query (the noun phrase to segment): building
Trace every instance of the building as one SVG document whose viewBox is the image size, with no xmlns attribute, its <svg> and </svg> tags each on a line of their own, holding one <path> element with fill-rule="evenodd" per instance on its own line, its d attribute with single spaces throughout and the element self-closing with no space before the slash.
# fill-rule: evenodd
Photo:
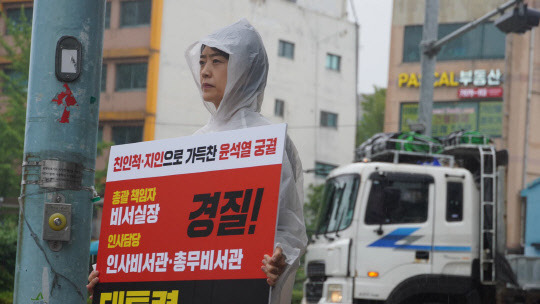
<svg viewBox="0 0 540 304">
<path fill-rule="evenodd" d="M 346 19 L 346 0 L 226 0 L 209 3 L 193 0 L 179 1 L 164 1 L 155 128 L 155 139 L 190 135 L 209 120 L 209 113 L 202 105 L 200 96 L 184 57 L 184 52 L 190 44 L 220 28 L 245 18 L 259 31 L 265 45 L 270 65 L 262 114 L 276 123 L 288 122 L 288 133 L 298 149 L 304 169 L 311 170 L 305 176 L 305 185 L 322 181 L 326 170 L 353 160 L 356 114 L 356 27 Z"/>
<path fill-rule="evenodd" d="M 155 79 L 152 75 L 157 71 L 156 54 L 152 52 L 151 42 L 159 33 L 159 28 L 161 17 L 160 1 L 143 0 L 131 1 L 111 0 L 106 2 L 106 14 L 104 38 L 103 60 L 101 86 L 102 90 L 100 101 L 100 126 L 98 134 L 98 140 L 120 144 L 142 141 L 145 123 L 148 119 L 147 110 L 148 104 L 155 100 Z M 96 167 L 101 168 L 105 167 L 106 156 L 98 160 Z"/>
<path fill-rule="evenodd" d="M 443 47 L 437 58 L 437 64 L 435 69 L 434 98 L 432 129 L 433 136 L 443 136 L 453 131 L 463 129 L 475 130 L 491 135 L 498 149 L 507 149 L 509 153 L 509 163 L 507 171 L 506 198 L 507 248 L 518 251 L 522 246 L 522 220 L 520 191 L 529 182 L 540 176 L 540 137 L 533 130 L 540 128 L 540 122 L 534 119 L 534 113 L 540 113 L 540 107 L 534 101 L 538 99 L 537 93 L 540 89 L 533 89 L 540 76 L 540 59 L 534 59 L 533 69 L 529 70 L 529 61 L 533 58 L 534 46 L 530 49 L 531 33 L 503 35 L 491 22 L 487 22 Z M 385 132 L 409 131 L 409 123 L 417 119 L 420 80 L 421 74 L 419 45 L 422 35 L 422 25 L 424 21 L 424 1 L 395 0 L 392 21 L 390 58 L 385 120 Z M 501 0 L 441 0 L 439 6 L 439 37 L 443 37 L 463 25 L 484 15 L 507 1 Z M 528 1 L 530 7 L 540 7 L 540 1 Z M 525 132 L 529 114 L 529 135 Z M 535 47 L 540 39 L 536 30 Z M 528 99 L 530 106 L 527 110 Z"/>
</svg>

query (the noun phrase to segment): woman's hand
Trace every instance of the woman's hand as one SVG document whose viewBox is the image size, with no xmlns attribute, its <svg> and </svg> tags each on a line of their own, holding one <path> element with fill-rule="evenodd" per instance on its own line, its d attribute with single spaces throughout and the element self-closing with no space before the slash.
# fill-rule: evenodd
<svg viewBox="0 0 540 304">
<path fill-rule="evenodd" d="M 285 258 L 280 247 L 276 247 L 276 248 L 272 257 L 268 256 L 269 255 L 264 255 L 264 259 L 262 261 L 263 265 L 261 268 L 263 272 L 267 275 L 267 282 L 270 286 L 274 286 L 277 282 L 281 274 L 284 272 L 287 265 Z"/>
<path fill-rule="evenodd" d="M 99 271 L 95 270 L 93 270 L 90 274 L 88 278 L 88 282 L 90 282 L 86 286 L 87 289 L 90 294 L 90 299 L 92 299 L 95 285 L 99 282 L 99 277 L 98 279 L 99 273 Z"/>
</svg>

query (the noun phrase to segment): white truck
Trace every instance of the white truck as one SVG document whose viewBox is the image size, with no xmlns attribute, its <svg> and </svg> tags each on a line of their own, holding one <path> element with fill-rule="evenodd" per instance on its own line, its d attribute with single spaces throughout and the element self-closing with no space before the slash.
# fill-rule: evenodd
<svg viewBox="0 0 540 304">
<path fill-rule="evenodd" d="M 497 248 L 497 217 L 498 177 L 505 170 L 497 170 L 499 165 L 504 165 L 505 153 L 498 152 L 484 139 L 456 136 L 443 146 L 429 141 L 403 140 L 392 135 L 368 142 L 357 156 L 357 162 L 334 169 L 328 176 L 317 228 L 310 241 L 305 258 L 306 281 L 304 285 L 303 304 L 326 303 L 496 303 L 496 286 L 517 285 L 517 280 L 503 254 Z"/>
</svg>

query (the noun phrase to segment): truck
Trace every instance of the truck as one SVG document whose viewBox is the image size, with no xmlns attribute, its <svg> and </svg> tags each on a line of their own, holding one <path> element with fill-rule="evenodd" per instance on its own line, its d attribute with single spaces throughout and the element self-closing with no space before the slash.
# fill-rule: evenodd
<svg viewBox="0 0 540 304">
<path fill-rule="evenodd" d="M 537 303 L 529 294 L 535 294 L 535 288 L 540 289 L 540 282 L 533 282 L 531 291 L 523 291 L 505 250 L 504 223 L 504 174 L 508 157 L 505 150 L 497 151 L 487 136 L 476 132 L 453 132 L 441 141 L 413 133 L 379 133 L 357 148 L 355 162 L 336 168 L 329 173 L 325 183 L 324 198 L 319 211 L 318 222 L 308 245 L 305 260 L 304 304 L 343 303 L 481 303 L 516 303 L 522 300 Z M 525 259 L 525 268 L 540 267 L 540 258 Z"/>
</svg>

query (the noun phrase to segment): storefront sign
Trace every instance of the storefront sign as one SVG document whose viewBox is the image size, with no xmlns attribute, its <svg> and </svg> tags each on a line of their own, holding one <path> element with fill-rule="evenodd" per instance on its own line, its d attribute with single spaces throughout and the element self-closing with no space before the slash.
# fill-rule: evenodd
<svg viewBox="0 0 540 304">
<path fill-rule="evenodd" d="M 486 87 L 482 88 L 459 88 L 458 91 L 458 98 L 464 99 L 469 98 L 501 98 L 503 95 L 503 91 L 502 87 Z"/>
<path fill-rule="evenodd" d="M 111 149 L 103 211 L 97 266 L 100 273 L 100 281 L 95 292 L 93 304 L 153 303 L 213 304 L 238 303 L 268 303 L 269 289 L 265 275 L 261 270 L 263 254 L 272 254 L 273 250 L 286 124 L 280 124 L 239 130 L 116 146 Z"/>
<path fill-rule="evenodd" d="M 483 69 L 476 69 L 474 70 L 463 70 L 458 73 L 445 71 L 441 73 L 437 72 L 434 73 L 435 78 L 434 87 L 450 87 L 467 86 L 471 85 L 476 87 L 489 86 L 499 86 L 502 82 L 502 75 L 500 69 L 492 69 L 488 71 Z M 420 87 L 421 75 L 416 73 L 400 73 L 398 76 L 398 87 L 411 87 L 416 88 Z"/>
</svg>

